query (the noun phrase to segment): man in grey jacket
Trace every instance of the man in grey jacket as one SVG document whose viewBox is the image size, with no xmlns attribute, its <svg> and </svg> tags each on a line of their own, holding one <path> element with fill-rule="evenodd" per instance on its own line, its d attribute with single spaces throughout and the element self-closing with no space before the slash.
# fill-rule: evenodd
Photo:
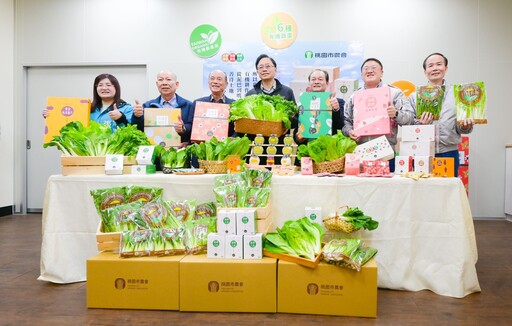
<svg viewBox="0 0 512 326">
<path fill-rule="evenodd" d="M 419 119 L 416 119 L 416 124 L 432 124 L 436 125 L 436 157 L 450 157 L 454 158 L 454 175 L 458 177 L 459 158 L 458 145 L 461 141 L 461 134 L 468 134 L 473 130 L 474 120 L 470 119 L 464 119 L 457 124 L 455 100 L 453 86 L 446 83 L 445 76 L 448 69 L 448 60 L 442 53 L 432 53 L 425 58 L 423 65 L 424 73 L 428 80 L 429 85 L 445 86 L 445 90 L 439 119 L 434 121 L 432 113 L 427 112 L 423 112 Z M 416 113 L 416 91 L 409 96 L 412 107 Z"/>
</svg>

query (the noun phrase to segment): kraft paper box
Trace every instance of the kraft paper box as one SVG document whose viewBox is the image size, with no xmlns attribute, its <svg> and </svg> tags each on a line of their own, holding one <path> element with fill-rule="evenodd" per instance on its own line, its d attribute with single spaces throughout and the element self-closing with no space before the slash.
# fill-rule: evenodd
<svg viewBox="0 0 512 326">
<path fill-rule="evenodd" d="M 173 147 L 181 146 L 181 138 L 174 128 L 174 123 L 178 121 L 181 114 L 181 109 L 171 108 L 144 108 L 144 131 L 151 144 L 160 145 L 166 148 Z"/>
<path fill-rule="evenodd" d="M 413 157 L 409 156 L 404 156 L 400 155 L 395 157 L 395 174 L 399 175 L 407 173 L 413 171 Z"/>
<path fill-rule="evenodd" d="M 335 80 L 334 81 L 334 86 L 336 97 L 342 99 L 346 102 L 348 101 L 350 97 L 358 88 L 358 80 L 356 79 L 337 79 Z"/>
<path fill-rule="evenodd" d="M 353 153 L 348 153 L 346 154 L 345 155 L 345 166 L 344 170 L 346 175 L 359 175 L 360 173 L 360 167 L 361 163 L 359 154 Z"/>
<path fill-rule="evenodd" d="M 290 313 L 347 316 L 377 317 L 377 266 L 373 258 L 362 267 L 360 272 L 322 262 L 314 269 L 309 268 L 281 260 L 278 263 L 278 300 L 277 313 Z"/>
<path fill-rule="evenodd" d="M 353 105 L 354 103 L 353 113 L 354 119 L 353 124 L 353 128 L 356 133 L 361 136 L 384 135 L 391 134 L 391 123 L 387 112 L 387 108 L 391 100 L 389 87 L 384 86 L 372 89 L 362 89 L 355 92 L 353 96 Z"/>
<path fill-rule="evenodd" d="M 191 136 L 191 140 L 198 141 L 205 141 L 210 139 L 215 136 L 220 141 L 224 140 L 228 137 L 229 121 L 228 123 L 230 106 L 228 104 L 204 102 L 196 102 Z"/>
<path fill-rule="evenodd" d="M 176 131 L 173 126 L 171 127 L 149 127 L 144 127 L 144 131 L 150 143 L 156 145 L 160 145 L 166 148 L 173 147 L 177 147 L 181 145 L 181 137 Z"/>
<path fill-rule="evenodd" d="M 168 127 L 172 126 L 173 128 L 175 122 L 178 122 L 181 115 L 181 109 L 177 108 L 144 108 L 144 127 Z"/>
<path fill-rule="evenodd" d="M 87 308 L 96 308 L 137 309 L 179 310 L 179 267 L 179 263 L 183 256 L 150 257 L 130 258 L 120 258 L 118 253 L 104 252 L 87 259 Z"/>
<path fill-rule="evenodd" d="M 402 132 L 401 136 L 402 141 L 435 141 L 435 133 L 436 125 L 403 125 L 402 128 Z"/>
<path fill-rule="evenodd" d="M 435 156 L 435 141 L 400 141 L 400 155 L 407 156 Z"/>
<path fill-rule="evenodd" d="M 209 259 L 204 255 L 187 255 L 180 263 L 180 311 L 248 312 L 276 313 L 277 266 L 276 259 L 266 257 L 262 259 L 246 260 L 222 259 Z"/>
<path fill-rule="evenodd" d="M 340 74 L 340 67 L 336 66 L 295 66 L 294 69 L 294 80 L 303 80 L 308 81 L 308 78 L 312 71 L 318 69 L 324 70 L 328 73 L 329 77 L 329 81 L 331 81 L 330 85 L 332 88 L 333 84 L 332 81 L 338 79 Z M 330 89 L 331 92 L 334 89 Z"/>
<path fill-rule="evenodd" d="M 358 145 L 353 153 L 359 154 L 361 160 L 378 160 L 376 159 L 384 160 L 388 160 L 394 158 L 394 152 L 389 142 L 385 136 L 381 136 L 362 144 Z"/>
<path fill-rule="evenodd" d="M 45 127 L 44 144 L 52 140 L 54 136 L 58 136 L 62 127 L 73 121 L 80 121 L 84 126 L 89 127 L 91 103 L 89 99 L 81 98 L 69 98 L 47 97 L 47 105 L 48 115 L 45 121 Z"/>
<path fill-rule="evenodd" d="M 428 174 L 432 173 L 432 157 L 430 156 L 417 156 L 415 157 L 414 158 L 414 172 L 422 173 L 426 173 Z"/>
<path fill-rule="evenodd" d="M 438 157 L 440 158 L 433 158 L 432 166 L 433 166 L 433 173 L 435 177 L 454 177 L 454 158 L 444 158 Z"/>
<path fill-rule="evenodd" d="M 332 109 L 330 103 L 331 92 L 305 92 L 300 95 L 299 99 L 300 103 L 299 110 L 299 128 L 298 130 L 304 138 L 314 139 L 319 137 L 321 135 L 332 135 Z"/>
</svg>

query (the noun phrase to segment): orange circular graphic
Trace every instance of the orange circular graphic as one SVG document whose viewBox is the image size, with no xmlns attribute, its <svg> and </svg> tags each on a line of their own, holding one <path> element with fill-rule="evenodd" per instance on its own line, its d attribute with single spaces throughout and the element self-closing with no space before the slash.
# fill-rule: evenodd
<svg viewBox="0 0 512 326">
<path fill-rule="evenodd" d="M 288 47 L 295 42 L 297 35 L 297 25 L 295 21 L 292 17 L 285 13 L 280 12 L 269 15 L 263 22 L 261 28 L 261 35 L 263 42 L 271 48 L 276 49 L 283 49 Z"/>
</svg>

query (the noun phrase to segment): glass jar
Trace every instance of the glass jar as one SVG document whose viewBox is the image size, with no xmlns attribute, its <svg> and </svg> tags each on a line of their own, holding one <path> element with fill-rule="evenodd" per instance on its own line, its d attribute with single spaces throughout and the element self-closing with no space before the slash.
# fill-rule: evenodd
<svg viewBox="0 0 512 326">
<path fill-rule="evenodd" d="M 292 147 L 293 146 L 285 145 L 282 150 L 284 156 L 285 155 L 291 155 L 293 150 Z"/>
<path fill-rule="evenodd" d="M 252 156 L 251 154 L 249 161 L 249 165 L 253 166 L 255 165 L 259 165 L 260 163 L 260 158 L 258 156 L 253 154 Z"/>
<path fill-rule="evenodd" d="M 254 144 L 257 145 L 263 145 L 264 141 L 264 136 L 263 138 L 262 134 L 257 134 L 255 138 L 254 139 Z"/>
<path fill-rule="evenodd" d="M 271 134 L 269 138 L 269 144 L 273 145 L 277 145 L 279 141 L 279 140 L 276 134 Z"/>
<path fill-rule="evenodd" d="M 287 135 L 285 136 L 283 141 L 285 145 L 292 145 L 294 143 L 292 135 Z"/>
<path fill-rule="evenodd" d="M 266 150 L 268 155 L 275 155 L 277 153 L 277 149 L 275 145 L 269 145 Z"/>
<path fill-rule="evenodd" d="M 259 145 L 255 145 L 257 146 L 254 146 L 253 150 L 253 154 L 258 155 L 264 154 L 263 153 L 263 146 Z"/>
<path fill-rule="evenodd" d="M 291 159 L 289 155 L 284 155 L 281 159 L 281 165 L 286 166 L 290 166 L 291 164 Z"/>
<path fill-rule="evenodd" d="M 267 156 L 266 163 L 268 165 L 274 165 L 275 160 L 274 156 Z"/>
</svg>

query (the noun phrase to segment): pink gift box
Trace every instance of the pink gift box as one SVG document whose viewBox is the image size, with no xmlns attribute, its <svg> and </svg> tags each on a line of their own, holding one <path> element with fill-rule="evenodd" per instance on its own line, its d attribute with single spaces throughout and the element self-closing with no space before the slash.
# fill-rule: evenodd
<svg viewBox="0 0 512 326">
<path fill-rule="evenodd" d="M 373 175 L 387 175 L 390 173 L 389 168 L 389 162 L 387 161 L 375 160 L 366 160 L 364 161 L 363 162 L 363 172 L 364 174 Z"/>
<path fill-rule="evenodd" d="M 360 156 L 354 153 L 350 153 L 345 155 L 345 166 L 344 170 L 346 175 L 358 175 L 360 172 Z"/>
<path fill-rule="evenodd" d="M 384 135 L 391 134 L 391 122 L 387 112 L 390 101 L 390 92 L 389 87 L 379 87 L 379 88 L 359 90 L 355 92 L 353 97 L 354 109 L 354 121 L 353 130 L 360 136 Z"/>
<path fill-rule="evenodd" d="M 229 116 L 229 104 L 202 102 L 196 102 L 194 117 L 192 128 L 191 139 L 195 141 L 205 141 L 210 139 L 215 136 L 220 142 L 226 139 L 228 135 L 229 124 L 228 120 Z"/>
<path fill-rule="evenodd" d="M 301 174 L 304 175 L 312 175 L 313 173 L 313 163 L 311 158 L 309 157 L 302 157 L 301 160 Z"/>
</svg>

